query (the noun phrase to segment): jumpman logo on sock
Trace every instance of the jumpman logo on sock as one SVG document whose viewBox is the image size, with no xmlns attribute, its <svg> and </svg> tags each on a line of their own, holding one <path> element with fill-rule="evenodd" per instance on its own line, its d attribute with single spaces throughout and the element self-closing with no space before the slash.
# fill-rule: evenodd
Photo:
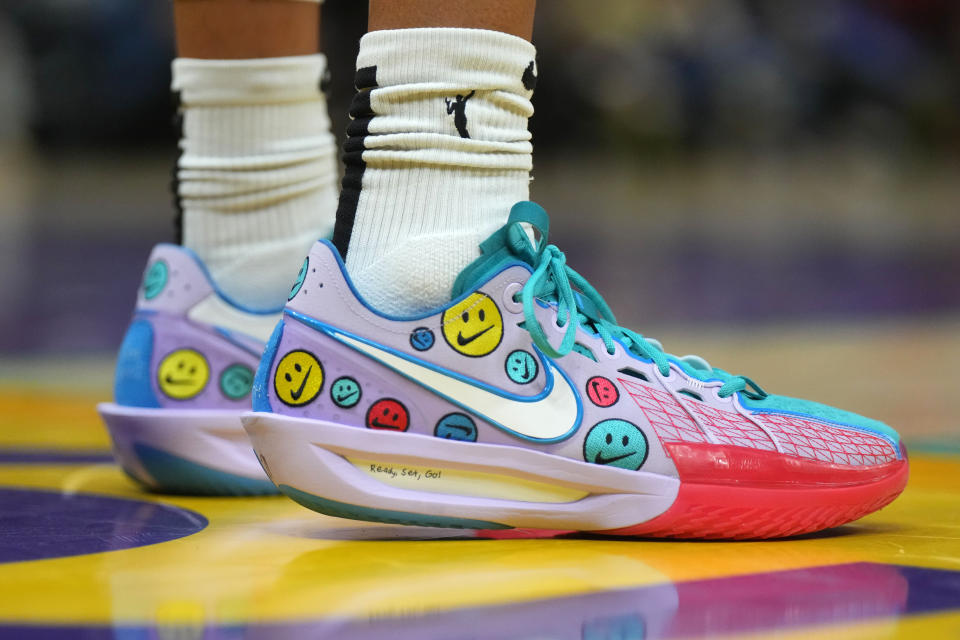
<svg viewBox="0 0 960 640">
<path fill-rule="evenodd" d="M 475 94 L 475 89 L 465 96 L 458 94 L 453 102 L 450 98 L 445 99 L 447 115 L 454 115 L 454 123 L 459 135 L 463 138 L 471 138 L 467 129 L 467 118 L 465 112 L 466 102 Z"/>
</svg>

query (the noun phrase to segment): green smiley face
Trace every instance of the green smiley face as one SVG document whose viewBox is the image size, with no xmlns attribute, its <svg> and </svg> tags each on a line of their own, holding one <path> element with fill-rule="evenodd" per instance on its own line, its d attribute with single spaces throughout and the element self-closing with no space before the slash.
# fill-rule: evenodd
<svg viewBox="0 0 960 640">
<path fill-rule="evenodd" d="M 627 421 L 616 419 L 600 421 L 588 433 L 584 443 L 584 458 L 586 462 L 608 466 L 613 466 L 630 470 L 638 470 L 644 462 L 648 453 L 648 447 L 646 437 L 638 427 Z"/>
<path fill-rule="evenodd" d="M 226 368 L 222 373 L 220 377 L 220 388 L 222 392 L 228 399 L 235 400 L 239 400 L 245 397 L 250 393 L 253 382 L 254 374 L 251 368 L 241 364 L 233 364 Z"/>
<path fill-rule="evenodd" d="M 159 260 L 151 264 L 144 276 L 143 285 L 144 296 L 147 300 L 151 300 L 161 293 L 165 286 L 168 280 L 168 267 L 165 261 Z"/>
<path fill-rule="evenodd" d="M 288 297 L 288 301 L 293 299 L 302 287 L 308 272 L 309 262 L 309 257 L 304 259 L 296 280 L 292 287 Z"/>
<path fill-rule="evenodd" d="M 350 408 L 356 405 L 360 400 L 362 395 L 362 391 L 358 382 L 354 379 L 348 376 L 344 376 L 335 380 L 331 387 L 331 397 L 335 405 L 341 408 Z"/>
<path fill-rule="evenodd" d="M 526 384 L 534 380 L 538 373 L 539 366 L 535 357 L 529 352 L 522 350 L 515 350 L 509 354 L 505 362 L 505 370 L 510 380 L 518 384 Z"/>
</svg>

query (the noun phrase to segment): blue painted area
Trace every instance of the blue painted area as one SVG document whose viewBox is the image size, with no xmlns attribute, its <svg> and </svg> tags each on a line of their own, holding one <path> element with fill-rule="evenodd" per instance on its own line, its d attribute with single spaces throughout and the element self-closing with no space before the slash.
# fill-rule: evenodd
<svg viewBox="0 0 960 640">
<path fill-rule="evenodd" d="M 188 536 L 205 528 L 208 523 L 200 514 L 175 506 L 106 496 L 81 494 L 64 494 L 54 491 L 0 487 L 0 563 L 64 557 L 125 549 L 160 543 Z"/>
<path fill-rule="evenodd" d="M 149 321 L 136 316 L 128 328 L 119 351 L 115 375 L 114 396 L 117 404 L 126 406 L 150 408 L 159 408 L 160 404 L 151 386 L 151 360 L 153 348 L 153 328 Z"/>
<path fill-rule="evenodd" d="M 260 360 L 255 376 L 251 397 L 253 410 L 259 412 L 273 412 L 269 400 L 269 391 L 270 387 L 269 376 L 284 329 L 284 323 L 282 319 L 274 329 L 265 346 L 264 353 Z"/>
<path fill-rule="evenodd" d="M 181 631 L 177 637 L 201 637 L 208 640 L 243 638 L 336 638 L 344 640 L 388 637 L 433 640 L 464 636 L 464 630 L 483 630 L 482 637 L 522 638 L 533 637 L 568 637 L 571 630 L 581 630 L 579 637 L 594 640 L 697 637 L 756 634 L 768 636 L 777 631 L 795 631 L 814 626 L 849 624 L 890 619 L 890 634 L 894 634 L 897 617 L 960 610 L 960 572 L 868 563 L 856 563 L 593 592 L 563 597 L 416 614 L 354 618 L 345 617 L 239 625 L 185 625 L 177 627 L 88 625 L 48 626 L 0 625 L 0 639 L 38 638 L 56 640 L 71 638 L 107 639 L 167 637 L 163 632 Z"/>
<path fill-rule="evenodd" d="M 0 464 L 90 464 L 109 463 L 113 461 L 112 454 L 108 451 L 92 450 L 88 451 L 76 450 L 30 449 L 12 448 L 14 449 L 0 449 Z"/>
<path fill-rule="evenodd" d="M 397 524 L 433 527 L 476 529 L 509 529 L 513 527 L 498 523 L 464 518 L 448 517 L 372 508 L 343 503 L 324 498 L 281 484 L 280 491 L 298 503 L 312 510 L 337 517 L 350 519 Z"/>
<path fill-rule="evenodd" d="M 266 479 L 250 478 L 214 469 L 185 459 L 138 442 L 133 448 L 140 462 L 154 481 L 149 488 L 171 493 L 194 495 L 223 495 L 236 496 L 277 494 L 277 489 L 273 483 Z"/>
</svg>

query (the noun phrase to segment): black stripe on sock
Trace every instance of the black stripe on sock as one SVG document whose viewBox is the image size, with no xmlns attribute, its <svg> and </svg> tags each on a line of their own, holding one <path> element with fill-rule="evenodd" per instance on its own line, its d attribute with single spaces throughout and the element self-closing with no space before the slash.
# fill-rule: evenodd
<svg viewBox="0 0 960 640">
<path fill-rule="evenodd" d="M 183 152 L 180 142 L 183 137 L 183 116 L 180 91 L 173 93 L 174 113 L 172 121 L 177 141 L 178 151 L 172 167 L 172 172 L 170 186 L 173 198 L 174 214 L 173 224 L 176 244 L 182 244 L 183 238 L 183 218 L 182 199 L 180 194 L 179 165 Z"/>
<path fill-rule="evenodd" d="M 363 160 L 364 143 L 369 131 L 369 124 L 375 115 L 371 107 L 371 91 L 378 87 L 376 79 L 377 66 L 372 66 L 356 70 L 355 85 L 358 92 L 354 97 L 349 110 L 351 121 L 347 128 L 347 136 L 343 145 L 343 154 L 344 170 L 332 241 L 345 261 L 359 202 L 363 175 L 366 166 Z"/>
</svg>

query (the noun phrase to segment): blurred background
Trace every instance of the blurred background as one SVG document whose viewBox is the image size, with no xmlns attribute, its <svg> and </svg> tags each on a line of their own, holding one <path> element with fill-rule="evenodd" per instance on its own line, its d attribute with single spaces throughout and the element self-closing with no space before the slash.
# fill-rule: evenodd
<svg viewBox="0 0 960 640">
<path fill-rule="evenodd" d="M 665 340 L 671 352 L 700 352 L 719 366 L 750 375 L 774 391 L 811 396 L 880 417 L 924 437 L 960 432 L 955 424 L 960 332 L 960 4 L 946 0 L 810 0 L 801 3 L 752 0 L 540 0 L 535 40 L 540 56 L 534 119 L 535 164 L 533 196 L 552 213 L 554 240 L 613 305 L 623 323 Z M 176 152 L 169 89 L 173 39 L 170 0 L 2 0 L 0 21 L 0 380 L 11 385 L 67 376 L 78 388 L 109 396 L 111 359 L 128 321 L 148 250 L 155 242 L 173 239 L 170 175 Z M 334 75 L 329 95 L 335 133 L 342 139 L 358 38 L 365 32 L 365 2 L 326 0 L 322 35 Z"/>
</svg>

